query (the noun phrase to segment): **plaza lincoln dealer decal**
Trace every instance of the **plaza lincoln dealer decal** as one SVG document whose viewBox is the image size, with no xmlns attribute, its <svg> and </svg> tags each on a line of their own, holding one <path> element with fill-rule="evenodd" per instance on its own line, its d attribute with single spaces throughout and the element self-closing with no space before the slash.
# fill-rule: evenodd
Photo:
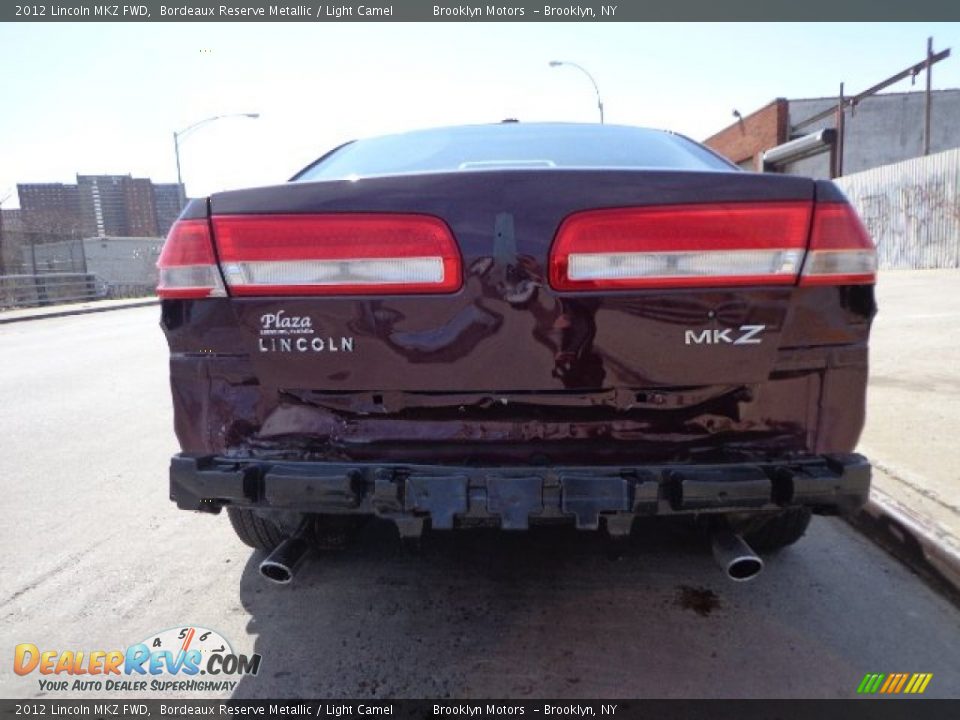
<svg viewBox="0 0 960 720">
<path fill-rule="evenodd" d="M 315 335 L 315 330 L 310 317 L 288 315 L 282 309 L 274 313 L 268 313 L 261 316 L 260 321 L 259 352 L 352 352 L 354 348 L 354 338 L 343 336 L 320 337 Z"/>
<path fill-rule="evenodd" d="M 215 631 L 200 627 L 169 628 L 123 650 L 56 650 L 42 649 L 31 643 L 17 644 L 14 656 L 14 671 L 21 676 L 40 675 L 38 682 L 40 691 L 206 691 L 232 691 L 238 683 L 237 678 L 248 675 L 257 675 L 261 662 L 260 654 L 246 655 L 234 653 L 228 641 Z"/>
</svg>

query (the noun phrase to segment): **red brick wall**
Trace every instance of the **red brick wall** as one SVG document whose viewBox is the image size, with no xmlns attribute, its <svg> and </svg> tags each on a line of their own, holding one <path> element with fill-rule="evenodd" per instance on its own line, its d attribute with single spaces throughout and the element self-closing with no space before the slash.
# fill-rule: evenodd
<svg viewBox="0 0 960 720">
<path fill-rule="evenodd" d="M 704 141 L 706 145 L 735 163 L 740 164 L 752 160 L 752 169 L 760 170 L 760 157 L 763 151 L 787 141 L 788 103 L 786 99 L 778 98 L 771 103 L 727 127 Z"/>
<path fill-rule="evenodd" d="M 151 180 L 146 178 L 128 178 L 124 184 L 124 189 L 127 220 L 127 235 L 137 237 L 155 237 L 159 236 L 153 186 Z"/>
</svg>

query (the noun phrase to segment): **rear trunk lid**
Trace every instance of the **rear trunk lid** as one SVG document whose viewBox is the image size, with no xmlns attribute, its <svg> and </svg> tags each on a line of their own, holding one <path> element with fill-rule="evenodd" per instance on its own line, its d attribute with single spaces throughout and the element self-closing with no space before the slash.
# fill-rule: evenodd
<svg viewBox="0 0 960 720">
<path fill-rule="evenodd" d="M 542 394 L 561 399 L 566 394 L 642 399 L 642 392 L 655 388 L 725 388 L 764 382 L 773 370 L 809 232 L 816 186 L 810 179 L 734 172 L 546 170 L 511 169 L 301 183 L 217 194 L 209 200 L 213 232 L 231 303 L 260 384 L 297 392 L 390 394 Z M 342 220 L 396 216 L 433 218 L 449 230 L 459 255 L 458 282 L 437 292 L 386 285 L 362 294 L 334 294 L 329 287 L 242 287 L 225 239 L 231 223 L 267 218 L 255 231 L 267 239 L 276 225 L 331 214 Z M 649 258 L 617 250 L 615 224 L 593 232 L 599 253 L 581 253 L 577 267 L 584 284 L 563 290 L 550 274 L 575 269 L 550 263 L 558 232 L 582 213 L 617 209 L 694 208 L 799 207 L 793 225 L 770 224 L 770 238 L 759 241 L 762 248 L 800 248 L 793 272 L 714 287 L 709 267 L 696 269 L 701 276 L 632 288 L 589 281 L 601 261 L 609 268 Z M 712 238 L 726 231 L 723 215 L 698 220 L 702 234 L 681 239 L 680 250 L 711 250 Z M 428 280 L 437 267 L 419 259 L 415 271 Z M 659 259 L 666 266 L 686 261 L 682 253 Z M 610 257 L 601 258 L 607 230 L 611 235 Z M 669 236 L 652 251 L 668 252 Z"/>
</svg>

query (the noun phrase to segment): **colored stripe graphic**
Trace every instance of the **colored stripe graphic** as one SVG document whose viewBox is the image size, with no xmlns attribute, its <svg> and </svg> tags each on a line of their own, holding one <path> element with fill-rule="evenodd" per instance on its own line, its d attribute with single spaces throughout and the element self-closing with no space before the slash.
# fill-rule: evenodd
<svg viewBox="0 0 960 720">
<path fill-rule="evenodd" d="M 867 673 L 858 687 L 857 692 L 863 694 L 871 694 L 876 692 L 879 688 L 881 683 L 886 675 L 873 673 Z"/>
<path fill-rule="evenodd" d="M 857 688 L 858 694 L 910 694 L 923 694 L 933 677 L 933 673 L 893 673 L 889 674 L 877 673 L 866 673 Z"/>
<path fill-rule="evenodd" d="M 905 691 L 911 694 L 919 694 L 924 692 L 932 677 L 932 674 L 928 673 L 920 673 L 914 675 L 909 682 Z"/>
</svg>

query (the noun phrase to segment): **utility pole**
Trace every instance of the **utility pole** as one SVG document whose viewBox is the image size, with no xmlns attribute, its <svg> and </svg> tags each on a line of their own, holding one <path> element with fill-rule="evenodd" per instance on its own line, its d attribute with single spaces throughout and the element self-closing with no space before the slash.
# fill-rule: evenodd
<svg viewBox="0 0 960 720">
<path fill-rule="evenodd" d="M 934 53 L 932 49 L 933 38 L 928 38 L 927 56 L 921 61 L 891 76 L 856 95 L 844 97 L 844 107 L 850 107 L 855 108 L 861 101 L 902 80 L 909 78 L 914 82 L 917 75 L 926 69 L 927 75 L 927 127 L 929 127 L 930 117 L 931 69 L 934 64 L 950 57 L 951 53 L 950 48 Z M 832 106 L 826 109 L 793 124 L 791 131 L 797 131 L 830 116 L 836 112 L 836 108 Z"/>
<path fill-rule="evenodd" d="M 839 99 L 836 111 L 836 140 L 834 158 L 833 178 L 841 177 L 843 173 L 844 133 L 845 125 L 845 118 L 844 107 L 845 103 L 844 88 L 844 83 L 841 81 L 840 86 Z"/>
<path fill-rule="evenodd" d="M 925 64 L 926 73 L 925 104 L 924 147 L 924 155 L 930 155 L 931 137 L 932 93 L 932 66 L 934 61 L 933 46 L 933 38 L 928 36 L 927 51 L 927 56 Z"/>
</svg>

